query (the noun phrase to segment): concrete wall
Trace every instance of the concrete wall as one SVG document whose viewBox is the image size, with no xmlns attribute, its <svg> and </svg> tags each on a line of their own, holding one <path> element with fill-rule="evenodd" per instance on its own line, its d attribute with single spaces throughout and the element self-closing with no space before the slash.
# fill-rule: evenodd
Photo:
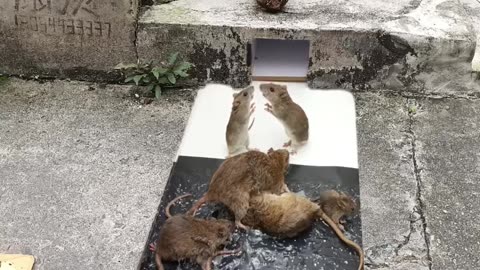
<svg viewBox="0 0 480 270">
<path fill-rule="evenodd" d="M 374 30 L 370 31 L 334 30 L 305 30 L 265 29 L 221 26 L 157 24 L 140 22 L 138 30 L 138 54 L 141 61 L 152 60 L 158 61 L 165 60 L 170 53 L 177 51 L 197 66 L 189 73 L 200 82 L 213 82 L 226 83 L 236 87 L 244 87 L 250 83 L 251 69 L 248 48 L 254 38 L 310 40 L 310 54 L 308 75 L 308 82 L 312 88 L 387 89 L 403 91 L 447 92 L 456 89 L 462 92 L 468 92 L 480 87 L 470 79 L 472 52 L 476 44 L 469 40 L 443 40 L 411 36 L 403 37 Z"/>
<path fill-rule="evenodd" d="M 83 79 L 106 80 L 115 76 L 107 72 L 120 62 L 136 62 L 136 53 L 134 44 L 135 38 L 135 24 L 137 13 L 137 0 L 117 0 L 113 1 L 97 0 L 3 0 L 0 9 L 0 72 L 11 74 L 40 75 Z"/>
</svg>

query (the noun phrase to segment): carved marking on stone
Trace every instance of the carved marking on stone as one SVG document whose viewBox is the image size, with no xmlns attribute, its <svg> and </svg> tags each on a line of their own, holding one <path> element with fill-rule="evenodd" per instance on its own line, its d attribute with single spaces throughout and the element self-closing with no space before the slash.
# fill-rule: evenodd
<svg viewBox="0 0 480 270">
<path fill-rule="evenodd" d="M 52 7 L 51 0 L 15 0 L 15 6 L 14 4 L 15 11 L 25 10 L 28 11 L 35 11 L 33 12 L 45 10 L 51 11 Z"/>
<path fill-rule="evenodd" d="M 111 38 L 111 22 L 90 20 L 72 19 L 68 19 L 56 17 L 20 15 L 16 14 L 14 17 L 15 26 L 19 29 L 50 34 L 77 35 L 91 37 L 102 37 Z"/>
<path fill-rule="evenodd" d="M 88 13 L 97 17 L 100 16 L 93 10 L 96 9 L 96 8 L 93 2 L 93 0 L 65 0 L 65 3 L 63 7 L 60 11 L 60 14 L 64 15 L 69 14 L 76 16 L 80 10 Z"/>
<path fill-rule="evenodd" d="M 49 34 L 72 35 L 77 35 L 89 37 L 102 37 L 111 38 L 112 26 L 111 22 L 101 20 L 97 12 L 96 0 L 10 0 L 15 1 L 14 10 L 14 22 L 17 29 Z M 47 14 L 52 12 L 59 14 L 58 16 Z"/>
</svg>

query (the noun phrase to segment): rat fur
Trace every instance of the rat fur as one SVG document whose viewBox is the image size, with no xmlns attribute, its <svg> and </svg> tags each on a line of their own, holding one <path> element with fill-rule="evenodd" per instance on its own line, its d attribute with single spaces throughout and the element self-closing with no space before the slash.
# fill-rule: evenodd
<svg viewBox="0 0 480 270">
<path fill-rule="evenodd" d="M 291 154 L 295 154 L 298 148 L 306 143 L 309 138 L 309 123 L 308 118 L 303 109 L 296 103 L 291 98 L 285 85 L 270 83 L 260 84 L 260 90 L 265 98 L 271 103 L 265 103 L 266 107 L 265 110 L 269 112 L 279 120 L 284 127 L 289 140 L 283 146 L 292 148 Z"/>
<path fill-rule="evenodd" d="M 325 213 L 322 206 L 306 198 L 290 192 L 279 195 L 264 192 L 252 197 L 250 201 L 250 207 L 242 221 L 242 223 L 253 228 L 259 229 L 268 234 L 281 238 L 292 238 L 312 227 L 314 221 L 320 219 L 326 222 L 343 242 L 356 250 L 360 257 L 359 270 L 363 270 L 364 260 L 364 254 L 362 248 L 357 244 L 346 237 L 339 228 L 336 222 L 332 220 L 330 216 Z M 333 201 L 329 199 L 333 216 L 337 216 L 337 212 L 350 213 L 353 207 L 350 203 L 350 198 L 344 202 L 344 197 L 336 197 L 337 207 L 333 207 Z"/>
<path fill-rule="evenodd" d="M 288 191 L 285 181 L 285 175 L 288 169 L 289 163 L 289 155 L 288 151 L 282 149 L 276 150 L 270 148 L 267 154 L 257 150 L 253 150 L 226 159 L 219 167 L 212 177 L 207 191 L 195 204 L 188 213 L 194 215 L 198 209 L 205 203 L 212 202 L 222 203 L 235 214 L 235 224 L 240 228 L 247 229 L 241 222 L 247 212 L 251 195 L 266 191 L 276 194 L 280 194 Z"/>
<path fill-rule="evenodd" d="M 254 86 L 250 86 L 233 95 L 234 100 L 233 100 L 231 112 L 226 131 L 226 138 L 229 155 L 227 157 L 233 156 L 245 152 L 249 150 L 249 136 L 248 132 L 252 126 L 255 120 L 254 118 L 250 126 L 248 126 L 249 120 L 255 109 L 254 103 L 252 103 L 254 91 Z"/>
<path fill-rule="evenodd" d="M 166 208 L 166 213 L 167 219 L 160 232 L 158 241 L 154 244 L 150 245 L 150 250 L 155 251 L 155 259 L 158 270 L 164 270 L 162 261 L 175 261 L 190 260 L 196 262 L 201 266 L 203 270 L 210 270 L 212 259 L 217 256 L 226 255 L 230 255 L 239 253 L 240 249 L 232 251 L 219 251 L 220 247 L 228 243 L 235 227 L 233 223 L 227 220 L 205 220 L 182 214 L 172 216 L 169 209 L 174 203 L 180 199 L 192 195 L 186 194 L 176 198 L 169 203 Z"/>
</svg>

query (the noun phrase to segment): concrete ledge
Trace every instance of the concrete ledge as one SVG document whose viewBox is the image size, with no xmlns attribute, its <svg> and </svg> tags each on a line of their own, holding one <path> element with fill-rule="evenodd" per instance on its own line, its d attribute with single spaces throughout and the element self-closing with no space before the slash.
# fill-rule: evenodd
<svg viewBox="0 0 480 270">
<path fill-rule="evenodd" d="M 114 76 L 108 72 L 117 64 L 121 62 L 136 62 L 136 53 L 134 44 L 135 36 L 135 22 L 137 14 L 137 6 L 136 1 L 129 0 L 113 1 L 27 0 L 10 0 L 0 6 L 0 35 L 2 39 L 0 43 L 0 72 L 10 74 L 39 75 L 57 77 L 96 80 L 107 80 Z"/>
<path fill-rule="evenodd" d="M 273 15 L 265 13 L 258 9 L 254 1 L 238 0 L 235 4 L 205 0 L 177 0 L 170 3 L 151 7 L 140 17 L 137 44 L 140 59 L 161 59 L 173 51 L 183 52 L 197 67 L 194 73 L 199 80 L 227 83 L 239 87 L 248 84 L 250 80 L 249 45 L 255 38 L 288 39 L 310 39 L 310 61 L 308 77 L 310 86 L 321 88 L 336 88 L 341 87 L 353 89 L 386 88 L 413 91 L 444 92 L 454 87 L 462 92 L 477 91 L 476 84 L 470 83 L 471 64 L 476 44 L 475 34 L 465 11 L 458 1 L 448 0 L 399 1 L 387 4 L 382 1 L 352 1 L 336 2 L 309 0 L 299 0 L 288 3 L 286 13 Z"/>
</svg>

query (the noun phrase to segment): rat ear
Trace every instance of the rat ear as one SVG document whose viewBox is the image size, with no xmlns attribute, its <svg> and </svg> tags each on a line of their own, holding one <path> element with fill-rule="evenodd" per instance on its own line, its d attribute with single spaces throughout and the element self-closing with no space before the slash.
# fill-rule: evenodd
<svg viewBox="0 0 480 270">
<path fill-rule="evenodd" d="M 340 199 L 337 202 L 340 208 L 346 210 L 350 208 L 349 206 L 350 206 L 349 198 L 344 197 Z"/>
<path fill-rule="evenodd" d="M 269 148 L 267 153 L 270 154 L 275 151 L 273 149 L 272 147 L 270 148 Z"/>
<path fill-rule="evenodd" d="M 238 94 L 239 93 L 233 93 L 233 98 L 235 98 Z"/>
</svg>

